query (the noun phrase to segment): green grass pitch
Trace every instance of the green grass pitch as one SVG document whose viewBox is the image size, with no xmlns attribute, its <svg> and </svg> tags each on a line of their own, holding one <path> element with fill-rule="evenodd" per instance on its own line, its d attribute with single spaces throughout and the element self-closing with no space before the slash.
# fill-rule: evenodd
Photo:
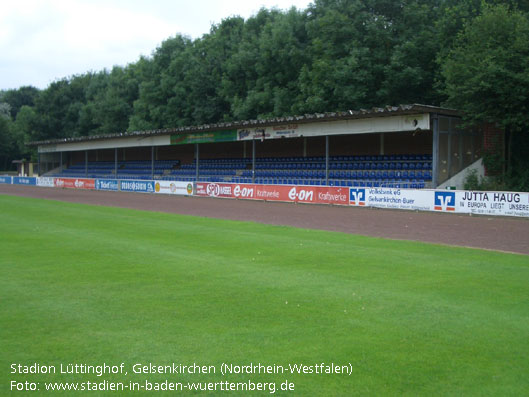
<svg viewBox="0 0 529 397">
<path fill-rule="evenodd" d="M 365 395 L 461 395 L 520 396 L 529 394 L 529 257 L 471 249 L 381 239 L 321 231 L 21 198 L 0 195 L 0 395 L 27 395 L 11 389 L 11 381 L 38 383 L 42 395 L 45 382 L 158 382 L 275 382 L 277 395 L 328 396 Z M 221 363 L 238 365 L 259 364 L 276 367 L 303 364 L 314 371 L 320 363 L 347 365 L 351 374 L 303 373 L 220 374 Z M 58 368 L 61 364 L 116 365 L 124 364 L 128 374 L 11 374 L 11 364 L 30 366 L 35 363 Z M 131 369 L 135 363 L 165 365 L 176 363 L 215 366 L 216 374 L 136 374 Z M 183 394 L 212 395 L 270 395 L 270 391 L 240 392 L 187 392 Z M 94 392 L 89 395 L 143 395 L 139 392 Z M 294 391 L 280 391 L 280 384 L 286 381 L 294 385 Z M 83 395 L 68 392 L 47 395 Z"/>
</svg>

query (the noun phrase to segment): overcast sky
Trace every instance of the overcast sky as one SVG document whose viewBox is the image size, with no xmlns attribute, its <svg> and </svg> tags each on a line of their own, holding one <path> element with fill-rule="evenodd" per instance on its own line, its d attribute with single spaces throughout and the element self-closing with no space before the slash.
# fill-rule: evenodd
<svg viewBox="0 0 529 397">
<path fill-rule="evenodd" d="M 137 61 L 141 55 L 149 56 L 164 40 L 178 33 L 197 38 L 208 32 L 211 26 L 230 16 L 239 15 L 246 19 L 257 12 L 261 7 L 270 8 L 275 7 L 285 10 L 293 6 L 303 10 L 310 4 L 310 0 L 3 0 L 0 4 L 0 90 L 30 85 L 44 89 L 53 81 L 76 74 L 110 69 L 115 65 L 123 66 Z"/>
</svg>

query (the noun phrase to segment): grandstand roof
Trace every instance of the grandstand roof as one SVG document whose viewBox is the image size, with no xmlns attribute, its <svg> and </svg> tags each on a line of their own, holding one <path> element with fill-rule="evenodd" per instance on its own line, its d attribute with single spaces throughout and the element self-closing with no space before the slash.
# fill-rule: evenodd
<svg viewBox="0 0 529 397">
<path fill-rule="evenodd" d="M 406 115 L 422 113 L 433 113 L 442 115 L 460 117 L 462 112 L 452 109 L 419 104 L 410 104 L 406 105 L 379 107 L 369 109 L 351 110 L 343 112 L 338 112 L 318 113 L 293 116 L 278 117 L 269 119 L 224 122 L 192 126 L 129 132 L 92 136 L 88 136 L 38 141 L 27 143 L 31 146 L 65 143 L 85 142 L 99 140 L 136 137 L 144 137 L 171 134 L 185 134 L 197 132 L 203 132 L 214 131 L 237 128 L 248 128 L 264 126 L 270 126 L 288 123 L 305 123 L 360 119 L 367 118 Z"/>
</svg>

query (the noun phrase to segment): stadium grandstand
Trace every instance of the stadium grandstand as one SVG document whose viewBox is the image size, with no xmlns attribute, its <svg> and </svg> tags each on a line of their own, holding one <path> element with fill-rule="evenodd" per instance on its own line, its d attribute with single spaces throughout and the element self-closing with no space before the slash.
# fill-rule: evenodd
<svg viewBox="0 0 529 397">
<path fill-rule="evenodd" d="M 461 123 L 461 115 L 457 110 L 414 104 L 354 111 L 221 123 L 197 126 L 35 142 L 30 144 L 38 147 L 40 176 L 151 180 L 168 180 L 192 182 L 210 182 L 365 187 L 434 188 L 461 172 L 481 158 L 484 133 L 457 128 Z"/>
</svg>

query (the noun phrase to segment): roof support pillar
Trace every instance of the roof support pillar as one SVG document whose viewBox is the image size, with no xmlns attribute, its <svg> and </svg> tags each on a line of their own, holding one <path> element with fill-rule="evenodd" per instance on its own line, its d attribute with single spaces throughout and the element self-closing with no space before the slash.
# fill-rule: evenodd
<svg viewBox="0 0 529 397">
<path fill-rule="evenodd" d="M 85 150 L 85 177 L 88 177 L 88 150 Z"/>
<path fill-rule="evenodd" d="M 198 184 L 199 180 L 199 145 L 197 142 L 195 145 L 195 153 L 196 167 L 196 171 L 195 180 Z"/>
<path fill-rule="evenodd" d="M 433 132 L 432 153 L 432 187 L 437 189 L 438 183 L 439 157 L 439 122 L 438 115 L 434 114 L 436 115 L 432 115 Z"/>
<path fill-rule="evenodd" d="M 254 138 L 252 141 L 252 184 L 256 183 L 255 182 L 255 174 L 256 156 L 256 142 Z"/>
<path fill-rule="evenodd" d="M 118 150 L 116 147 L 114 150 L 114 176 L 117 180 L 118 168 Z"/>
<path fill-rule="evenodd" d="M 325 183 L 328 187 L 329 183 L 329 137 L 327 134 L 325 137 Z"/>
<path fill-rule="evenodd" d="M 151 146 L 151 180 L 154 180 L 154 169 L 155 159 L 154 146 Z"/>
</svg>

